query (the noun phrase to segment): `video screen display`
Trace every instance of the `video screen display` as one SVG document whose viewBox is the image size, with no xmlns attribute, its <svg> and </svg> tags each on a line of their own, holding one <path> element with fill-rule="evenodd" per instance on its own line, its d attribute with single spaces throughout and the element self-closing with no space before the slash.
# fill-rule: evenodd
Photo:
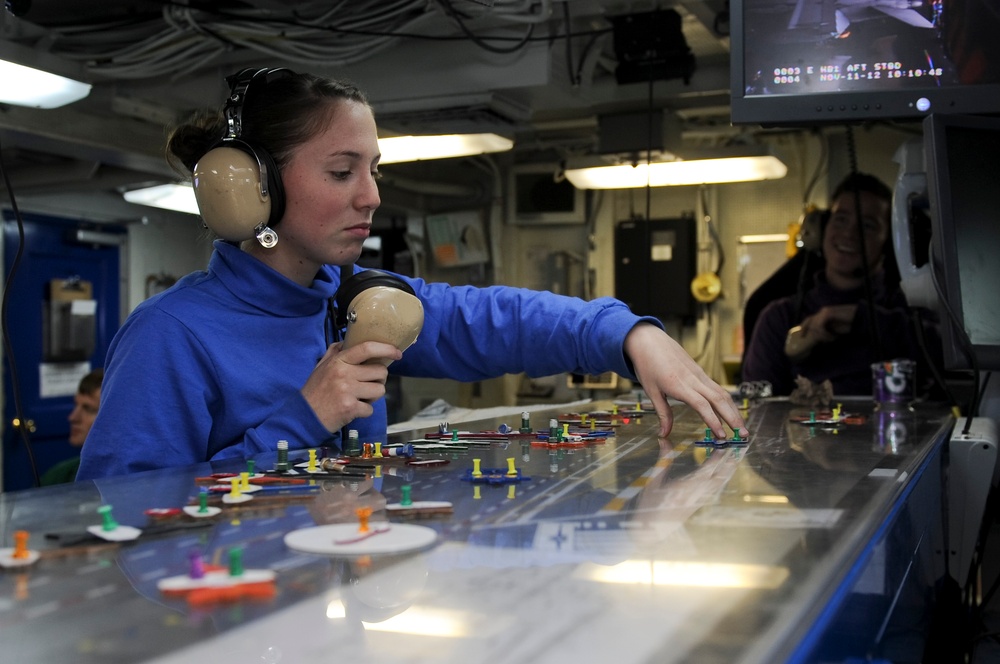
<svg viewBox="0 0 1000 664">
<path fill-rule="evenodd" d="M 746 118 L 757 121 L 826 120 L 885 116 L 912 117 L 934 112 L 1000 113 L 1000 86 L 985 96 L 958 96 L 957 92 L 1000 85 L 1000 5 L 985 0 L 743 0 L 733 30 L 734 101 L 752 101 L 777 95 L 792 101 L 791 106 L 772 112 L 772 116 Z M 741 120 L 734 108 L 734 121 Z"/>
</svg>

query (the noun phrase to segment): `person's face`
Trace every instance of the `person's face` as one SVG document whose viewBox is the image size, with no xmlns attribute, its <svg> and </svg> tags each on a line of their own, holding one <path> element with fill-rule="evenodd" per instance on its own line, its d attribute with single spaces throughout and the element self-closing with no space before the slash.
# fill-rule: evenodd
<svg viewBox="0 0 1000 664">
<path fill-rule="evenodd" d="M 83 445 L 97 415 L 100 401 L 100 387 L 90 394 L 77 393 L 74 398 L 74 407 L 68 417 L 70 425 L 69 443 L 76 448 Z"/>
<path fill-rule="evenodd" d="M 845 282 L 857 282 L 863 279 L 863 266 L 860 241 L 855 210 L 855 193 L 850 191 L 842 194 L 834 201 L 823 240 L 823 254 L 826 261 L 828 278 L 835 286 Z M 860 192 L 865 252 L 869 269 L 873 271 L 881 265 L 883 250 L 889 231 L 889 203 L 869 192 Z"/>
<path fill-rule="evenodd" d="M 360 258 L 363 241 L 370 235 L 373 211 L 381 204 L 376 183 L 378 162 L 380 157 L 375 122 L 369 107 L 357 102 L 343 100 L 336 103 L 332 120 L 327 128 L 297 148 L 281 171 L 286 199 L 286 211 L 278 227 L 279 243 L 273 250 L 287 276 L 305 284 L 310 284 L 319 268 L 323 264 L 346 265 Z"/>
</svg>

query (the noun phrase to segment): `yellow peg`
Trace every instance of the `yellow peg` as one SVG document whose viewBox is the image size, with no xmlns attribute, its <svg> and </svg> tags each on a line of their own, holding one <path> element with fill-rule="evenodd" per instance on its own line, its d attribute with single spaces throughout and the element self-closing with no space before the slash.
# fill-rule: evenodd
<svg viewBox="0 0 1000 664">
<path fill-rule="evenodd" d="M 507 459 L 508 469 L 506 475 L 509 477 L 517 477 L 518 472 L 515 466 L 515 458 L 511 457 Z"/>
</svg>

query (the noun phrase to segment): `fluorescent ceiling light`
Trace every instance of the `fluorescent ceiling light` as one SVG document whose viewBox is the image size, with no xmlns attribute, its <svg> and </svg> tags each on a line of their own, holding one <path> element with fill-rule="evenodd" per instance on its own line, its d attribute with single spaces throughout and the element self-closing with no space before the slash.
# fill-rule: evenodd
<svg viewBox="0 0 1000 664">
<path fill-rule="evenodd" d="M 393 137 L 378 139 L 381 155 L 380 164 L 476 155 L 513 149 L 513 141 L 495 134 L 467 134 L 462 135 L 412 136 Z M 200 214 L 191 184 L 165 184 L 142 189 L 136 189 L 124 193 L 125 200 L 134 203 L 173 210 L 196 215 Z"/>
<path fill-rule="evenodd" d="M 381 154 L 380 164 L 386 164 L 477 155 L 487 153 L 507 151 L 513 148 L 513 141 L 495 134 L 486 133 L 484 134 L 438 135 L 430 136 L 403 136 L 382 138 L 378 141 Z"/>
<path fill-rule="evenodd" d="M 191 184 L 164 184 L 145 188 L 127 191 L 122 195 L 127 202 L 182 212 L 199 216 L 200 212 Z"/>
<path fill-rule="evenodd" d="M 0 59 L 0 79 L 5 83 L 0 88 L 0 102 L 15 105 L 47 109 L 63 106 L 86 97 L 91 89 L 91 85 L 37 69 L 16 64 Z"/>
<path fill-rule="evenodd" d="M 769 154 L 710 157 L 706 158 L 635 164 L 610 164 L 591 161 L 588 165 L 580 164 L 577 168 L 570 162 L 564 176 L 578 189 L 612 189 L 709 184 L 755 181 L 783 178 L 787 173 L 787 168 L 781 160 Z"/>
</svg>

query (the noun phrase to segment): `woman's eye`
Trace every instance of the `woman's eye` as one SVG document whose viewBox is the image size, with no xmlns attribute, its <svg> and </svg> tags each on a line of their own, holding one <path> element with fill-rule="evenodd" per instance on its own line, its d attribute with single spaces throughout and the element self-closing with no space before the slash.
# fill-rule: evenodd
<svg viewBox="0 0 1000 664">
<path fill-rule="evenodd" d="M 343 180 L 348 178 L 351 174 L 350 169 L 345 171 L 333 171 L 332 174 L 335 179 L 339 180 Z"/>
</svg>

